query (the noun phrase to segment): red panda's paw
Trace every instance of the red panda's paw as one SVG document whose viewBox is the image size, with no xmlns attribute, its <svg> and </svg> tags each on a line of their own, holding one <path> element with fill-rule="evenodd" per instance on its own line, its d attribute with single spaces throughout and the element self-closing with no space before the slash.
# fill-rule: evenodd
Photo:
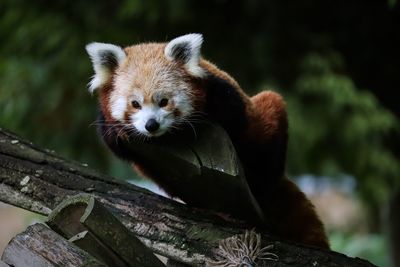
<svg viewBox="0 0 400 267">
<path fill-rule="evenodd" d="M 287 120 L 286 105 L 281 95 L 275 92 L 271 91 L 263 91 L 252 97 L 251 99 L 253 106 L 252 123 L 253 127 L 251 135 L 257 138 L 266 138 L 268 139 L 276 137 L 287 136 L 287 131 L 288 125 Z"/>
</svg>

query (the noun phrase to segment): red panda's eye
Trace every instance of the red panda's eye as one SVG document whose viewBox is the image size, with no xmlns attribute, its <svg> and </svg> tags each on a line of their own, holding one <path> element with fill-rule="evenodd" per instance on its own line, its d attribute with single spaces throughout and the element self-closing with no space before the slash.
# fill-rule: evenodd
<svg viewBox="0 0 400 267">
<path fill-rule="evenodd" d="M 141 106 L 138 101 L 135 100 L 131 102 L 132 107 L 137 108 L 135 109 L 140 109 L 141 107 Z"/>
<path fill-rule="evenodd" d="M 168 106 L 167 105 L 168 103 L 168 99 L 164 98 L 160 100 L 162 101 L 159 102 L 159 106 L 162 107 Z"/>
</svg>

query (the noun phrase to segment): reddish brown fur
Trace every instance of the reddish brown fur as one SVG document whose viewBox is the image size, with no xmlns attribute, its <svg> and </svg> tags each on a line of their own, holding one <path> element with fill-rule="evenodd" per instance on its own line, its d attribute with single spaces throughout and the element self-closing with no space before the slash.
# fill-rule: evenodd
<svg viewBox="0 0 400 267">
<path fill-rule="evenodd" d="M 249 130 L 248 134 L 250 140 L 261 140 L 270 137 L 278 135 L 285 135 L 287 130 L 287 118 L 285 104 L 281 96 L 275 92 L 269 91 L 265 91 L 256 95 L 251 98 L 253 110 L 249 115 L 250 119 L 255 122 Z"/>
<path fill-rule="evenodd" d="M 286 151 L 287 131 L 287 119 L 285 103 L 279 94 L 269 91 L 262 92 L 250 98 L 242 90 L 236 81 L 226 73 L 220 70 L 214 65 L 207 61 L 202 59 L 199 65 L 213 75 L 226 81 L 236 89 L 245 104 L 245 111 L 248 122 L 248 127 L 240 132 L 235 144 L 244 167 L 246 176 L 263 211 L 270 222 L 269 228 L 273 234 L 287 239 L 325 248 L 329 248 L 323 225 L 317 215 L 312 204 L 293 182 L 286 178 L 283 171 L 272 172 L 259 162 L 270 152 L 271 147 L 275 148 L 276 143 L 283 144 L 276 146 L 282 151 L 282 160 L 284 161 Z M 128 65 L 140 72 L 134 82 L 133 86 L 145 90 L 151 90 L 155 85 L 150 83 L 152 77 L 157 74 L 154 70 L 165 64 L 174 70 L 182 79 L 191 83 L 195 110 L 201 111 L 206 104 L 206 94 L 199 79 L 190 75 L 179 63 L 166 61 L 163 53 L 165 44 L 143 44 L 124 49 L 128 54 L 128 59 L 118 71 L 124 70 Z M 106 122 L 115 122 L 110 113 L 109 102 L 110 94 L 113 89 L 113 79 L 100 90 L 99 99 Z M 151 170 L 137 166 L 137 170 L 151 176 Z M 169 191 L 168 185 L 159 184 Z M 156 65 L 147 63 L 152 62 L 157 58 Z"/>
<path fill-rule="evenodd" d="M 315 211 L 314 206 L 292 181 L 283 175 L 276 185 L 273 183 L 269 184 L 270 188 L 264 188 L 265 197 L 263 202 L 259 201 L 265 214 L 274 221 L 272 231 L 277 235 L 287 239 L 321 247 L 329 248 L 329 244 L 324 229 L 323 225 Z M 287 121 L 286 106 L 281 96 L 275 92 L 269 91 L 262 92 L 250 98 L 245 94 L 233 78 L 229 76 L 224 72 L 219 71 L 216 67 L 208 63 L 202 66 L 217 75 L 228 80 L 233 84 L 245 99 L 247 115 L 250 121 L 249 127 L 244 134 L 242 141 L 244 146 L 257 146 L 262 147 L 265 143 L 269 142 L 278 136 L 283 136 L 286 140 L 287 136 Z M 258 177 L 255 179 L 266 179 L 263 177 Z M 246 155 L 250 158 L 254 155 Z M 265 154 L 269 151 L 263 151 Z M 263 166 L 258 166 L 263 169 Z"/>
</svg>

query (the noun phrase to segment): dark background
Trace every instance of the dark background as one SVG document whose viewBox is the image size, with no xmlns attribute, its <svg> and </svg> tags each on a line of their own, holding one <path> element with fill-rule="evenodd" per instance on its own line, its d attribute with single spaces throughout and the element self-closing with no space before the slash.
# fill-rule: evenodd
<svg viewBox="0 0 400 267">
<path fill-rule="evenodd" d="M 95 127 L 89 125 L 96 120 L 96 98 L 89 95 L 86 84 L 93 73 L 84 45 L 92 41 L 108 42 L 125 46 L 140 42 L 156 41 L 163 42 L 186 33 L 197 32 L 204 34 L 203 55 L 236 78 L 247 93 L 252 94 L 267 88 L 281 92 L 287 101 L 290 120 L 290 140 L 288 156 L 288 173 L 293 177 L 310 175 L 317 180 L 323 177 L 335 182 L 345 178 L 354 181 L 355 186 L 350 187 L 351 200 L 361 205 L 360 213 L 364 214 L 363 231 L 329 229 L 334 248 L 349 253 L 357 254 L 357 249 L 346 248 L 357 236 L 372 237 L 368 242 L 376 242 L 375 251 L 364 254 L 379 264 L 387 264 L 387 259 L 377 251 L 385 251 L 387 244 L 381 236 L 385 231 L 385 212 L 388 200 L 398 186 L 400 179 L 399 97 L 400 71 L 400 8 L 396 0 L 385 1 L 371 0 L 323 1 L 313 0 L 291 1 L 278 0 L 268 1 L 257 0 L 241 1 L 127 0 L 101 1 L 40 1 L 2 0 L 0 7 L 0 126 L 7 128 L 40 145 L 55 150 L 65 156 L 81 161 L 110 174 L 126 179 L 136 177 L 127 167 L 113 158 L 96 137 Z M 358 245 L 362 247 L 366 244 L 362 238 Z"/>
</svg>

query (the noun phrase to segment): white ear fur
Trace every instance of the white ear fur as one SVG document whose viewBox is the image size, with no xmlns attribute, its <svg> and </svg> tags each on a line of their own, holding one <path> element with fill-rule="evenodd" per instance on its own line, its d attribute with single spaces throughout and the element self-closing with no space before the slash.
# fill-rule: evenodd
<svg viewBox="0 0 400 267">
<path fill-rule="evenodd" d="M 205 75 L 205 71 L 199 66 L 200 56 L 200 51 L 203 40 L 203 36 L 200 34 L 188 34 L 176 38 L 170 41 L 166 46 L 164 52 L 167 59 L 172 60 L 183 61 L 188 72 L 197 77 L 202 77 Z"/>
<path fill-rule="evenodd" d="M 92 93 L 98 88 L 108 81 L 111 76 L 113 70 L 121 64 L 126 57 L 126 55 L 124 51 L 121 47 L 111 44 L 93 42 L 87 45 L 86 46 L 86 50 L 90 57 L 92 61 L 95 74 L 89 83 L 89 91 Z"/>
</svg>

